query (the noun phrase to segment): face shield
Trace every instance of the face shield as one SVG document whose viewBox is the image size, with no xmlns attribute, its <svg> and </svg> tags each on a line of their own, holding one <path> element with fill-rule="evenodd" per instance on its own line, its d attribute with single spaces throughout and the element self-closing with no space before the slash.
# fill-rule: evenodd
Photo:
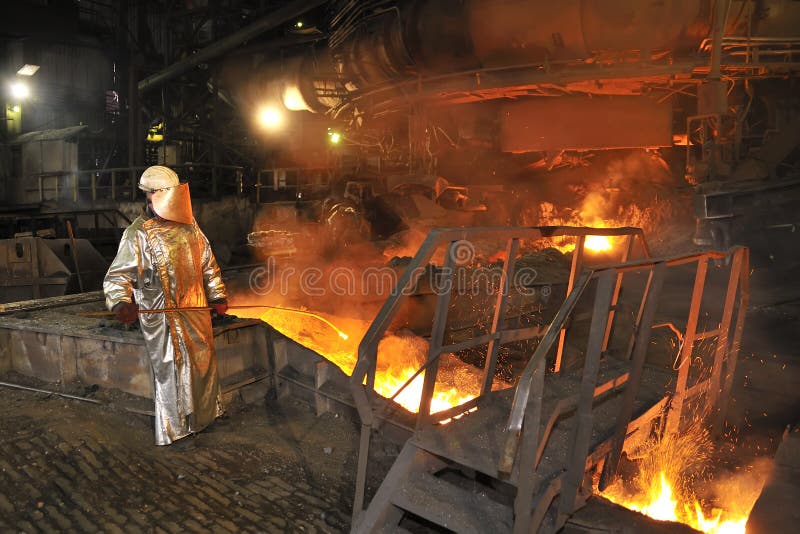
<svg viewBox="0 0 800 534">
<path fill-rule="evenodd" d="M 189 187 L 188 182 L 171 187 L 147 191 L 153 195 L 151 197 L 152 209 L 155 214 L 164 219 L 184 224 L 191 224 L 193 221 L 193 215 Z"/>
</svg>

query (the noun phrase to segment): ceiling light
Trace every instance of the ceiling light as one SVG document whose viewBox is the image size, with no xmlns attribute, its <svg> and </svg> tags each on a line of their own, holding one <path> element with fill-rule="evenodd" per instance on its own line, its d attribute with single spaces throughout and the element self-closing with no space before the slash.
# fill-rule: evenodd
<svg viewBox="0 0 800 534">
<path fill-rule="evenodd" d="M 334 144 L 338 144 L 342 141 L 342 137 L 341 133 L 331 128 L 328 128 L 327 133 L 330 143 Z"/>
<path fill-rule="evenodd" d="M 275 129 L 282 123 L 282 115 L 275 107 L 264 107 L 259 110 L 258 117 L 259 124 L 266 129 Z"/>
<path fill-rule="evenodd" d="M 295 111 L 303 111 L 301 110 L 311 111 L 311 109 L 306 102 L 298 87 L 294 85 L 285 86 L 282 97 L 283 103 L 288 110 Z"/>
<path fill-rule="evenodd" d="M 17 75 L 28 76 L 32 76 L 39 70 L 40 66 L 31 64 L 26 64 L 17 71 Z"/>
<path fill-rule="evenodd" d="M 26 99 L 30 95 L 30 91 L 27 85 L 20 81 L 16 81 L 11 83 L 10 88 L 10 92 L 12 97 L 19 100 Z"/>
</svg>

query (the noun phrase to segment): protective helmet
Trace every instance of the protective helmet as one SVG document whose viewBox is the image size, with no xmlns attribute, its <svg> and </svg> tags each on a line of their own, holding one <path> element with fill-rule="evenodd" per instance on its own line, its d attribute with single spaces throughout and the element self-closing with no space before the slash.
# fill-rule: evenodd
<svg viewBox="0 0 800 534">
<path fill-rule="evenodd" d="M 148 193 L 152 193 L 151 199 L 153 211 L 161 218 L 184 224 L 190 224 L 194 221 L 190 197 L 189 184 L 180 184 L 177 174 L 172 170 L 163 166 L 151 166 L 144 171 L 139 182 L 139 188 Z"/>
<path fill-rule="evenodd" d="M 180 182 L 177 174 L 170 168 L 163 166 L 150 166 L 142 174 L 139 180 L 139 188 L 146 192 L 152 192 L 172 187 L 178 186 Z"/>
</svg>

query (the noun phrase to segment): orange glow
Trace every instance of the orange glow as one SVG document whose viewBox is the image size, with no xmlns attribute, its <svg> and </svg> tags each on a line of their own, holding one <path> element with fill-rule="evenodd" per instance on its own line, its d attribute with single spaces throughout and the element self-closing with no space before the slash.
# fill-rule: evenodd
<svg viewBox="0 0 800 534">
<path fill-rule="evenodd" d="M 612 248 L 611 238 L 604 236 L 587 236 L 585 241 L 584 248 L 591 251 L 596 252 L 603 252 L 611 250 Z"/>
<path fill-rule="evenodd" d="M 560 216 L 556 206 L 548 202 L 542 202 L 539 207 L 538 224 L 543 225 L 554 225 L 583 226 L 597 228 L 609 228 L 627 226 L 636 226 L 639 221 L 623 216 L 612 219 L 601 218 L 597 213 L 595 203 L 585 202 L 582 208 L 571 212 L 570 216 L 566 217 Z M 626 238 L 613 236 L 587 235 L 584 242 L 584 251 L 590 253 L 605 253 L 613 250 Z M 576 238 L 564 236 L 550 239 L 547 245 L 565 253 L 573 251 L 576 245 Z"/>
<path fill-rule="evenodd" d="M 389 398 L 417 371 L 411 367 L 406 367 L 394 373 L 386 372 L 379 372 L 376 377 L 375 389 L 380 395 Z M 437 388 L 431 401 L 431 413 L 436 413 L 461 404 L 473 398 L 476 395 L 465 395 L 459 392 L 456 387 L 450 387 L 443 391 Z M 416 413 L 421 398 L 425 372 L 419 374 L 394 400 L 410 411 Z"/>
<path fill-rule="evenodd" d="M 687 501 L 681 506 L 673 489 L 674 484 L 667 480 L 667 474 L 662 470 L 656 479 L 652 480 L 647 492 L 637 495 L 625 494 L 620 485 L 614 485 L 601 494 L 602 496 L 615 503 L 658 520 L 680 522 L 688 525 L 697 530 L 712 534 L 744 534 L 746 521 L 749 513 L 738 515 L 726 512 L 717 508 L 712 509 L 707 518 L 699 501 L 692 499 L 690 505 Z"/>
<path fill-rule="evenodd" d="M 661 440 L 648 440 L 629 452 L 638 470 L 635 476 L 626 481 L 619 479 L 599 494 L 610 501 L 658 520 L 681 522 L 703 532 L 717 534 L 744 534 L 746 521 L 762 487 L 767 471 L 759 473 L 746 469 L 738 472 L 734 475 L 719 474 L 718 480 L 701 476 L 711 464 L 713 445 L 707 432 L 699 419 L 679 435 L 666 437 Z M 699 501 L 694 491 L 695 486 L 703 490 L 704 499 L 711 499 L 711 502 Z"/>
<path fill-rule="evenodd" d="M 236 309 L 236 315 L 261 319 L 286 336 L 318 353 L 335 364 L 346 374 L 351 374 L 356 362 L 358 344 L 369 326 L 368 322 L 337 317 L 330 320 L 321 315 L 309 312 L 297 313 L 276 308 L 264 312 L 263 308 L 254 307 L 250 309 Z M 388 336 L 379 343 L 375 385 L 375 389 L 380 395 L 389 398 L 422 366 L 427 356 L 427 343 L 424 339 L 415 337 L 407 338 Z M 479 389 L 477 380 L 464 380 L 455 384 L 455 373 L 439 373 L 431 405 L 431 412 L 435 413 L 463 403 L 478 395 Z M 411 412 L 417 413 L 421 396 L 424 377 L 423 371 L 398 396 L 395 401 Z"/>
</svg>

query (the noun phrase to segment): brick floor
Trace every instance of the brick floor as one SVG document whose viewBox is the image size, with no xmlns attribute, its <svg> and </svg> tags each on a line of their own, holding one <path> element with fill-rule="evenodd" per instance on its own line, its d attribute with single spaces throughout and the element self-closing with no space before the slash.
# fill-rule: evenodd
<svg viewBox="0 0 800 534">
<path fill-rule="evenodd" d="M 307 409 L 291 402 L 252 408 L 233 414 L 226 426 L 194 437 L 195 449 L 183 452 L 153 445 L 151 418 L 52 396 L 0 388 L 0 532 L 341 532 L 349 529 L 352 469 L 356 439 L 354 424 L 334 417 L 317 418 Z M 322 451 L 327 447 L 334 448 L 329 455 Z"/>
</svg>

